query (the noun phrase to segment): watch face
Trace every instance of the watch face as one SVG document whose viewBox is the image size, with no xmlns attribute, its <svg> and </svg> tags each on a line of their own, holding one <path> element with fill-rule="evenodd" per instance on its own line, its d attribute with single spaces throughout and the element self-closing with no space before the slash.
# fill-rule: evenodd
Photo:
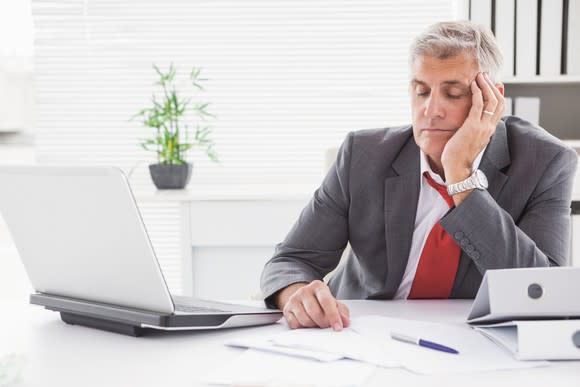
<svg viewBox="0 0 580 387">
<path fill-rule="evenodd" d="M 488 181 L 484 173 L 480 170 L 476 170 L 475 175 L 481 186 L 486 189 L 487 187 L 488 189 Z"/>
</svg>

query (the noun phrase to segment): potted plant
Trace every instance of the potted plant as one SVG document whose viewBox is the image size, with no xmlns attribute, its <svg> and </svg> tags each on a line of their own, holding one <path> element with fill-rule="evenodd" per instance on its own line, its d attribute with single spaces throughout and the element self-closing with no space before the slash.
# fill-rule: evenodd
<svg viewBox="0 0 580 387">
<path fill-rule="evenodd" d="M 162 89 L 152 96 L 152 106 L 140 110 L 132 119 L 140 118 L 144 126 L 155 130 L 155 137 L 143 140 L 140 144 L 145 150 L 155 152 L 157 156 L 157 163 L 149 165 L 150 174 L 155 185 L 158 189 L 182 189 L 188 184 L 192 170 L 192 163 L 186 161 L 185 157 L 188 151 L 194 147 L 203 147 L 207 156 L 212 161 L 217 162 L 218 158 L 213 148 L 214 144 L 210 137 L 211 129 L 206 125 L 196 124 L 194 135 L 190 138 L 190 131 L 194 125 L 189 125 L 184 122 L 196 117 L 202 121 L 214 116 L 207 111 L 208 103 L 193 103 L 191 98 L 181 98 L 175 86 L 176 71 L 172 63 L 165 74 L 157 66 L 153 65 L 159 79 L 155 84 Z M 193 67 L 190 74 L 190 82 L 199 92 L 204 90 L 202 83 L 208 79 L 201 78 L 201 69 Z"/>
</svg>

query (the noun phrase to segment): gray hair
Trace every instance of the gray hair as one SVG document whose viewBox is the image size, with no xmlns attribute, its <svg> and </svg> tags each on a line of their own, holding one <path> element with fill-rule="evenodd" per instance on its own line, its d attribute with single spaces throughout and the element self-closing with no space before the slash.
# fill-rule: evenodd
<svg viewBox="0 0 580 387">
<path fill-rule="evenodd" d="M 499 82 L 500 72 L 503 61 L 503 57 L 498 45 L 493 34 L 490 29 L 482 25 L 472 23 L 468 21 L 454 21 L 452 22 L 442 22 L 431 25 L 415 39 L 410 48 L 410 65 L 412 66 L 417 58 L 423 56 L 430 56 L 440 59 L 445 59 L 459 55 L 470 55 L 476 62 L 480 72 L 487 72 L 491 80 L 495 82 Z"/>
</svg>

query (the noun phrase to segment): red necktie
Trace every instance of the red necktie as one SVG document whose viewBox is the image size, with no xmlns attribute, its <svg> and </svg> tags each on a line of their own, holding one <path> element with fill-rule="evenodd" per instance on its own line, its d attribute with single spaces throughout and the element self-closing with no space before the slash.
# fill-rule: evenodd
<svg viewBox="0 0 580 387">
<path fill-rule="evenodd" d="M 450 296 L 458 266 L 461 251 L 460 248 L 453 239 L 443 228 L 438 221 L 430 232 L 428 236 L 422 251 L 417 269 L 408 298 L 411 299 L 436 299 L 447 298 Z M 435 182 L 431 177 L 428 172 L 424 172 L 424 176 L 431 187 L 437 190 L 448 204 L 450 208 L 454 206 L 453 199 L 448 195 L 446 187 Z"/>
</svg>

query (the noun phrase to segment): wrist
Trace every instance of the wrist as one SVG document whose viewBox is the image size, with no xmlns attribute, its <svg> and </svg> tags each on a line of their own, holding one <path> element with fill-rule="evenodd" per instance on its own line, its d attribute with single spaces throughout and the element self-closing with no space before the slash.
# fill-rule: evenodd
<svg viewBox="0 0 580 387">
<path fill-rule="evenodd" d="M 293 294 L 299 289 L 307 285 L 307 282 L 297 282 L 299 283 L 294 283 L 280 290 L 274 297 L 274 303 L 278 309 L 283 310 L 288 301 Z"/>
<path fill-rule="evenodd" d="M 474 189 L 471 189 L 457 194 L 452 196 L 452 197 L 455 207 L 459 206 L 467 197 L 473 190 Z"/>
<path fill-rule="evenodd" d="M 477 169 L 467 178 L 463 180 L 456 183 L 448 183 L 447 187 L 447 191 L 450 196 L 452 196 L 454 202 L 456 206 L 460 204 L 474 189 L 483 190 L 487 189 L 488 185 L 487 178 L 482 170 Z"/>
<path fill-rule="evenodd" d="M 463 181 L 471 176 L 472 172 L 471 167 L 455 167 L 451 168 L 445 169 L 445 175 L 447 185 L 457 183 Z"/>
</svg>

